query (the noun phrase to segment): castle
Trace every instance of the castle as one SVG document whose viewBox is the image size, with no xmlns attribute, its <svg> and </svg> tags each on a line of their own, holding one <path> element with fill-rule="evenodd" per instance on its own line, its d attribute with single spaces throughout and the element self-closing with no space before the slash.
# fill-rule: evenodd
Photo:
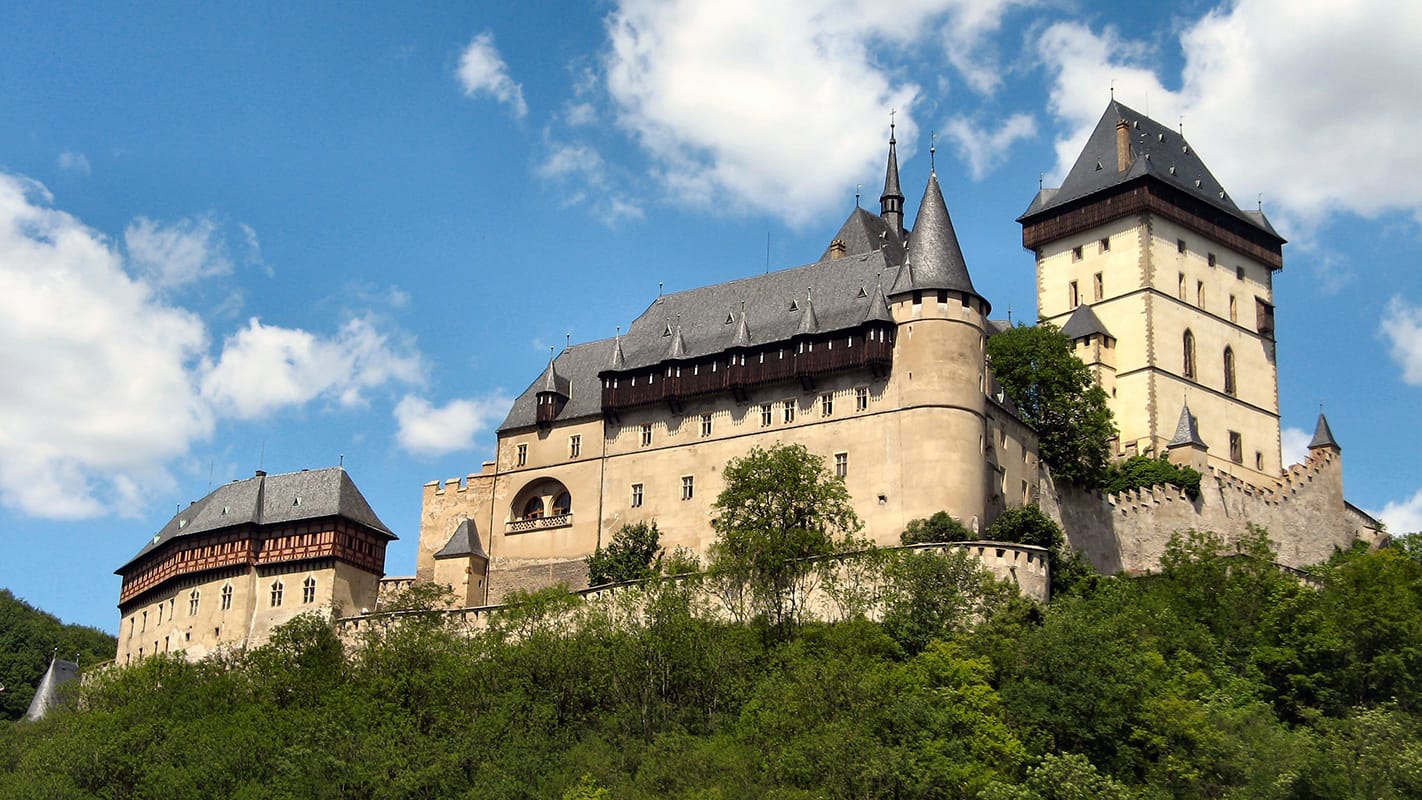
<svg viewBox="0 0 1422 800">
<path fill-rule="evenodd" d="M 657 521 L 665 546 L 703 553 L 714 537 L 710 521 L 723 465 L 757 446 L 802 443 L 843 479 L 871 540 L 891 546 L 909 521 L 945 511 L 978 533 L 1006 509 L 1036 503 L 1063 524 L 1071 544 L 1105 572 L 1151 570 L 1172 532 L 1194 527 L 1237 536 L 1251 523 L 1268 527 L 1286 565 L 1312 564 L 1356 540 L 1381 541 L 1380 525 L 1343 498 L 1341 450 L 1321 415 L 1306 463 L 1285 468 L 1281 451 L 1272 286 L 1285 243 L 1261 212 L 1241 210 L 1181 135 L 1112 100 L 1060 188 L 1041 190 L 1021 217 L 1024 246 L 1035 254 L 1039 318 L 1061 327 L 1105 390 L 1119 429 L 1114 455 L 1164 454 L 1205 474 L 1202 496 L 1195 500 L 1168 486 L 1112 497 L 1055 485 L 1038 459 L 1037 437 L 996 385 L 985 356 L 985 342 L 1008 324 L 990 319 L 991 303 L 975 289 L 936 175 L 930 172 L 912 228 L 907 227 L 892 125 L 879 214 L 855 208 L 815 263 L 659 297 L 618 336 L 564 348 L 517 399 L 497 433 L 496 457 L 475 474 L 424 484 L 415 581 L 448 584 L 462 608 L 492 604 L 514 589 L 586 584 L 585 557 L 627 523 Z M 291 612 L 280 587 L 301 585 L 307 607 L 374 608 L 385 543 L 393 538 L 340 470 L 230 483 L 179 515 L 125 568 L 119 658 L 181 646 L 195 652 L 230 643 L 200 597 L 241 595 L 238 637 L 255 642 Z M 317 475 L 326 481 L 318 515 L 281 506 Z M 174 627 L 175 604 L 186 598 L 199 635 Z M 224 520 L 227 493 L 244 496 L 240 516 Z"/>
</svg>

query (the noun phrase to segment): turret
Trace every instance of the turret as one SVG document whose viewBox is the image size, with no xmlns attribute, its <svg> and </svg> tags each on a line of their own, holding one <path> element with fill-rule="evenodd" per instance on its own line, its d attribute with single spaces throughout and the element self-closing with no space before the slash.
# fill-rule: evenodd
<svg viewBox="0 0 1422 800">
<path fill-rule="evenodd" d="M 1314 435 L 1308 446 L 1310 452 L 1320 449 L 1330 449 L 1337 453 L 1341 453 L 1341 447 L 1336 441 L 1324 414 L 1320 411 Z"/>
<path fill-rule="evenodd" d="M 904 235 L 903 218 L 904 197 L 900 189 L 899 174 L 896 152 L 896 141 L 894 133 L 894 124 L 891 120 L 891 133 L 890 137 L 884 189 L 880 199 L 881 205 L 881 216 L 888 225 L 890 230 L 898 234 L 901 241 Z"/>
<path fill-rule="evenodd" d="M 1174 437 L 1167 445 L 1167 452 L 1170 462 L 1179 466 L 1189 467 L 1204 473 L 1207 469 L 1207 454 L 1208 448 L 1200 436 L 1196 419 L 1187 404 L 1182 404 L 1181 413 Z"/>
<path fill-rule="evenodd" d="M 540 389 L 536 394 L 537 410 L 536 415 L 537 423 L 540 428 L 548 428 L 562 411 L 569 399 L 570 381 L 558 373 L 555 358 L 550 357 L 548 366 L 540 381 Z"/>
</svg>

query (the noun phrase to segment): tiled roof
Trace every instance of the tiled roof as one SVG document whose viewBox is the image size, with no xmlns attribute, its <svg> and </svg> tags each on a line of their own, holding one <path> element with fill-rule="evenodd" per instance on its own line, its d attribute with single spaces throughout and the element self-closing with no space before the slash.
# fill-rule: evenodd
<svg viewBox="0 0 1422 800">
<path fill-rule="evenodd" d="M 1324 447 L 1333 447 L 1341 450 L 1341 446 L 1337 442 L 1333 434 L 1324 414 L 1320 412 L 1313 438 L 1308 445 L 1308 449 L 1312 449 Z"/>
<path fill-rule="evenodd" d="M 1088 304 L 1082 304 L 1076 308 L 1061 329 L 1062 333 L 1069 339 L 1075 340 L 1097 334 L 1110 338 L 1114 338 Z"/>
<path fill-rule="evenodd" d="M 461 523 L 444 547 L 432 556 L 437 559 L 473 555 L 488 558 L 472 521 L 466 518 Z"/>
<path fill-rule="evenodd" d="M 846 247 L 845 256 L 859 255 L 883 249 L 888 262 L 895 265 L 903 263 L 904 254 L 903 246 L 899 233 L 880 216 L 876 215 L 865 209 L 857 207 L 846 220 L 831 241 L 842 241 Z M 827 247 L 819 260 L 826 261 L 831 259 L 831 248 Z"/>
<path fill-rule="evenodd" d="M 1208 449 L 1199 434 L 1195 416 L 1189 411 L 1188 404 L 1182 404 L 1181 415 L 1173 438 L 1167 445 L 1167 449 L 1187 445 Z"/>
<path fill-rule="evenodd" d="M 978 295 L 972 284 L 939 184 L 936 174 L 931 174 L 920 205 L 908 246 L 905 263 L 890 291 L 890 295 L 919 290 L 952 290 Z"/>
</svg>

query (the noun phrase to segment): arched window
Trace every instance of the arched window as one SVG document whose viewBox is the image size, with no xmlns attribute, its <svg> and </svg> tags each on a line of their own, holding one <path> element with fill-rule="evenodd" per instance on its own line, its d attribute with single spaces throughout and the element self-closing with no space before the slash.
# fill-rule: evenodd
<svg viewBox="0 0 1422 800">
<path fill-rule="evenodd" d="M 529 499 L 525 504 L 521 514 L 521 518 L 527 520 L 543 518 L 544 514 L 544 506 L 542 497 L 535 496 Z"/>
<path fill-rule="evenodd" d="M 1186 379 L 1196 379 L 1195 360 L 1195 340 L 1192 332 L 1188 329 L 1184 332 L 1183 339 L 1183 374 Z"/>
<path fill-rule="evenodd" d="M 1224 392 L 1232 396 L 1236 395 L 1235 364 L 1234 355 L 1231 347 L 1226 347 L 1223 355 L 1224 377 Z"/>
<path fill-rule="evenodd" d="M 307 604 L 314 602 L 316 594 L 316 578 L 309 576 L 303 582 L 303 594 L 302 603 Z"/>
<path fill-rule="evenodd" d="M 278 607 L 282 605 L 284 589 L 282 582 L 279 580 L 271 583 L 270 596 L 270 603 L 271 607 Z"/>
<path fill-rule="evenodd" d="M 189 600 L 189 615 L 194 616 L 198 613 L 200 593 L 196 588 L 190 593 Z"/>
<path fill-rule="evenodd" d="M 565 491 L 557 495 L 553 502 L 552 513 L 555 517 L 571 513 L 571 498 L 569 492 Z"/>
</svg>

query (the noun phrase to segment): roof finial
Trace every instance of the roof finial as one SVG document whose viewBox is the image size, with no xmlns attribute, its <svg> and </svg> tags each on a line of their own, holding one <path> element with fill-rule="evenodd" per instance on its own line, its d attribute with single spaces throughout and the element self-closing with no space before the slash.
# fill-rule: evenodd
<svg viewBox="0 0 1422 800">
<path fill-rule="evenodd" d="M 1043 191 L 1044 185 L 1044 172 L 1039 172 L 1039 192 Z"/>
<path fill-rule="evenodd" d="M 931 174 L 936 174 L 936 160 L 935 156 L 936 150 L 936 131 L 930 133 L 930 168 Z"/>
<path fill-rule="evenodd" d="M 1178 127 L 1179 135 L 1184 139 L 1183 132 L 1183 115 L 1180 115 L 1178 123 Z"/>
<path fill-rule="evenodd" d="M 1010 302 L 1007 309 L 1007 320 L 1010 328 L 1012 321 L 1012 307 Z"/>
<path fill-rule="evenodd" d="M 1110 80 L 1109 86 L 1110 98 L 1114 103 L 1114 78 Z"/>
<path fill-rule="evenodd" d="M 1257 209 L 1262 213 L 1262 192 L 1257 194 Z"/>
<path fill-rule="evenodd" d="M 861 196 L 862 184 L 856 184 L 855 201 L 856 209 L 860 208 L 860 200 Z"/>
<path fill-rule="evenodd" d="M 571 332 L 565 329 L 565 350 L 570 348 L 570 340 Z"/>
<path fill-rule="evenodd" d="M 891 141 L 895 140 L 894 139 L 894 131 L 896 123 L 895 119 L 896 113 L 896 109 L 891 108 L 890 114 L 891 120 Z"/>
<path fill-rule="evenodd" d="M 664 284 L 661 280 L 658 283 L 658 298 L 662 297 L 663 293 L 663 288 Z"/>
</svg>

